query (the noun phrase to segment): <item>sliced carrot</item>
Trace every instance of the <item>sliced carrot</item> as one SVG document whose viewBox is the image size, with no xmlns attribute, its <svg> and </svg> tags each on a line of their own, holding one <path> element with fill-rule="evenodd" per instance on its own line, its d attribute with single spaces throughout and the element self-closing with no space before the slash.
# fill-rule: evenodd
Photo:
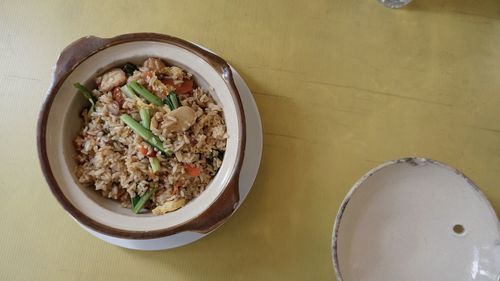
<svg viewBox="0 0 500 281">
<path fill-rule="evenodd" d="M 192 176 L 194 177 L 199 176 L 201 172 L 199 168 L 193 165 L 187 164 L 185 164 L 184 167 L 187 173 Z"/>
<path fill-rule="evenodd" d="M 148 150 L 143 146 L 139 146 L 138 150 L 139 150 L 140 153 L 146 156 L 148 152 Z"/>
<path fill-rule="evenodd" d="M 145 76 L 149 79 L 151 79 L 155 73 L 153 72 L 155 71 L 147 71 L 146 73 L 145 71 Z"/>
</svg>

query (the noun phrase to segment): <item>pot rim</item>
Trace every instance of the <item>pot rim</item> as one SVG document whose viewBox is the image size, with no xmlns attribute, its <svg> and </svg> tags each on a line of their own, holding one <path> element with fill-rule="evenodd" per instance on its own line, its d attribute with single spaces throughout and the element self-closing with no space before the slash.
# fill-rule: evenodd
<svg viewBox="0 0 500 281">
<path fill-rule="evenodd" d="M 91 36 L 80 38 L 66 47 L 61 53 L 53 70 L 52 81 L 38 117 L 37 130 L 37 151 L 42 172 L 51 191 L 63 208 L 78 222 L 100 233 L 115 237 L 129 239 L 151 239 L 163 237 L 186 231 L 192 231 L 202 233 L 208 233 L 224 223 L 234 212 L 239 201 L 238 183 L 244 156 L 246 140 L 246 128 L 243 107 L 238 91 L 235 85 L 231 69 L 227 62 L 218 56 L 196 45 L 181 39 L 167 35 L 155 33 L 129 33 L 110 38 L 102 38 Z M 181 224 L 166 228 L 148 231 L 133 231 L 120 229 L 108 226 L 94 220 L 75 207 L 63 193 L 53 174 L 47 155 L 46 134 L 48 118 L 54 99 L 65 80 L 78 66 L 92 56 L 105 49 L 118 45 L 137 41 L 166 43 L 182 48 L 194 54 L 209 64 L 220 76 L 224 81 L 235 103 L 239 130 L 237 155 L 229 179 L 216 199 L 200 214 Z"/>
</svg>

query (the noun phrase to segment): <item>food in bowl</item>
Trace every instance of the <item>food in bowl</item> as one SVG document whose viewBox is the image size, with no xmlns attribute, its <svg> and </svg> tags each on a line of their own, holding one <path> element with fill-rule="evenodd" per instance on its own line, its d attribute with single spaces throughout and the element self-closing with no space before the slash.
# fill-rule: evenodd
<svg viewBox="0 0 500 281">
<path fill-rule="evenodd" d="M 109 70 L 95 79 L 95 86 L 92 91 L 77 82 L 75 86 L 89 101 L 89 107 L 80 112 L 85 124 L 74 141 L 77 165 L 75 174 L 79 183 L 94 189 L 104 197 L 120 201 L 123 207 L 131 208 L 134 213 L 150 211 L 156 216 L 177 210 L 202 193 L 221 166 L 228 137 L 222 109 L 205 89 L 196 86 L 192 74 L 177 66 L 168 66 L 159 58 L 147 58 L 141 66 L 130 63 Z"/>
</svg>

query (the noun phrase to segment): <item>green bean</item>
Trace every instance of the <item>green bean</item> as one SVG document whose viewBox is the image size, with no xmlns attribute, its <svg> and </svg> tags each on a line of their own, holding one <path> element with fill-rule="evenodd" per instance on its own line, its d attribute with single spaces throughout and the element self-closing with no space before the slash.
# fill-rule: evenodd
<svg viewBox="0 0 500 281">
<path fill-rule="evenodd" d="M 150 129 L 150 116 L 149 109 L 143 107 L 141 108 L 140 108 L 139 112 L 141 119 L 141 123 L 146 129 Z"/>
<path fill-rule="evenodd" d="M 157 157 L 150 157 L 149 160 L 153 173 L 156 173 L 160 168 L 160 163 Z"/>
<path fill-rule="evenodd" d="M 178 97 L 174 91 L 171 91 L 168 96 L 168 97 L 170 100 L 173 106 L 173 108 L 174 110 L 178 108 L 180 106 L 180 102 L 178 98 Z"/>
<path fill-rule="evenodd" d="M 127 97 L 131 98 L 135 98 L 137 97 L 132 88 L 128 85 L 125 85 L 121 87 L 122 92 L 126 94 Z"/>
<path fill-rule="evenodd" d="M 122 114 L 120 117 L 123 122 L 127 125 L 137 134 L 154 147 L 165 154 L 167 156 L 171 156 L 173 152 L 169 149 L 165 149 L 161 140 L 148 129 L 143 126 L 127 114 Z"/>
<path fill-rule="evenodd" d="M 74 86 L 78 91 L 82 93 L 85 98 L 91 103 L 91 106 L 88 112 L 89 117 L 90 115 L 94 110 L 95 106 L 95 104 L 94 97 L 93 97 L 91 92 L 84 86 L 78 82 L 74 84 Z"/>
<path fill-rule="evenodd" d="M 141 210 L 156 190 L 156 187 L 153 187 L 148 191 L 137 201 L 136 205 L 132 207 L 132 211 L 136 214 Z"/>
<path fill-rule="evenodd" d="M 168 96 L 165 98 L 164 98 L 163 102 L 168 106 L 171 111 L 175 109 L 174 106 Z"/>
<path fill-rule="evenodd" d="M 135 207 L 140 199 L 140 198 L 141 197 L 136 195 L 135 197 L 131 198 L 131 201 L 132 207 Z"/>
<path fill-rule="evenodd" d="M 156 96 L 150 92 L 145 88 L 139 84 L 138 85 L 137 81 L 131 81 L 128 85 L 138 94 L 140 95 L 153 104 L 160 106 L 163 104 L 161 99 Z"/>
</svg>

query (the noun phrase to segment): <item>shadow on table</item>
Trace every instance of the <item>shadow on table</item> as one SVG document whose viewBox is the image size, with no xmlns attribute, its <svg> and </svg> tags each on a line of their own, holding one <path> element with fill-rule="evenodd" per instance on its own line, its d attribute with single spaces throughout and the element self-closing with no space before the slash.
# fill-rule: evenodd
<svg viewBox="0 0 500 281">
<path fill-rule="evenodd" d="M 403 9 L 431 12 L 451 13 L 495 19 L 500 19 L 500 1 L 496 0 L 470 1 L 471 0 L 415 0 Z"/>
</svg>

